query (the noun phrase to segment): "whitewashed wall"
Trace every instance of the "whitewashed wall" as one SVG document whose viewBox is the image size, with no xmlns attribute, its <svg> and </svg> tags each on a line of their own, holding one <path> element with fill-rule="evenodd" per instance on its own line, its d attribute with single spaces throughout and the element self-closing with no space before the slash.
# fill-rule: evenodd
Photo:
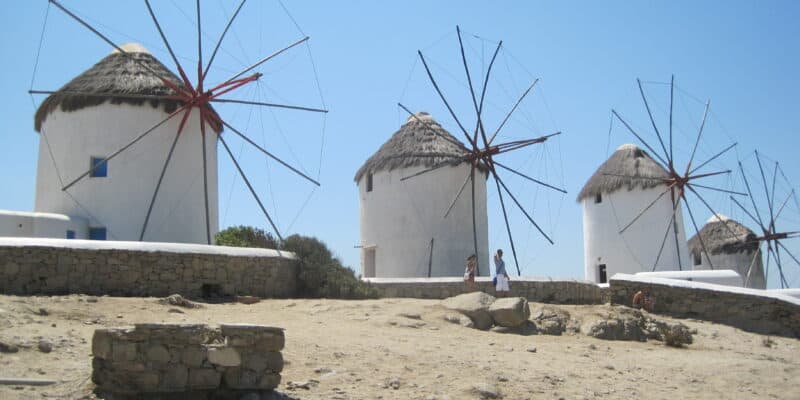
<svg viewBox="0 0 800 400">
<path fill-rule="evenodd" d="M 664 190 L 661 186 L 644 190 L 637 188 L 630 192 L 625 188 L 609 194 L 603 193 L 602 203 L 595 203 L 594 197 L 582 199 L 584 245 L 585 279 L 594 282 L 599 282 L 598 265 L 606 264 L 608 280 L 616 273 L 625 273 L 632 274 L 643 271 L 652 271 L 665 233 L 672 214 L 672 203 L 668 192 L 621 235 L 619 231 L 632 220 Z M 656 267 L 657 271 L 679 270 L 679 265 L 674 234 L 671 229 Z M 691 268 L 680 205 L 676 213 L 678 224 L 678 243 L 682 268 L 686 270 Z"/>
<path fill-rule="evenodd" d="M 705 252 L 701 252 L 701 265 L 693 265 L 693 270 L 708 270 L 713 266 L 714 270 L 725 269 L 735 270 L 746 281 L 746 287 L 760 289 L 765 289 L 766 285 L 760 250 L 757 256 L 752 252 L 745 252 L 729 254 L 725 253 L 715 254 L 710 255 L 711 259 L 709 264 L 709 258 Z M 752 271 L 748 280 L 747 274 L 752 264 Z"/>
<path fill-rule="evenodd" d="M 435 238 L 431 271 L 431 277 L 463 276 L 466 258 L 474 253 L 471 193 L 469 182 L 448 217 L 444 218 L 445 213 L 469 173 L 470 167 L 463 164 L 456 167 L 447 167 L 403 181 L 399 180 L 425 168 L 418 167 L 379 172 L 373 175 L 373 191 L 366 192 L 367 173 L 358 181 L 360 202 L 361 245 L 375 248 L 375 277 L 427 277 L 428 267 L 431 238 Z M 476 214 L 480 275 L 489 275 L 488 231 L 486 203 L 486 182 L 484 173 L 477 173 L 476 178 Z M 362 249 L 362 270 L 363 274 L 365 253 Z"/>
<path fill-rule="evenodd" d="M 108 163 L 108 176 L 104 178 L 86 178 L 67 190 L 75 200 L 60 190 L 62 186 L 89 169 L 91 156 L 104 157 L 120 148 L 167 116 L 162 107 L 154 108 L 148 104 L 137 106 L 104 104 L 71 112 L 54 111 L 42 125 L 37 176 L 35 210 L 87 218 L 91 227 L 106 227 L 108 240 L 138 240 L 150 200 L 180 120 L 180 115 L 174 117 Z M 198 114 L 194 112 L 189 118 L 177 145 L 157 198 L 144 239 L 148 241 L 206 243 L 201 140 Z M 217 161 L 216 138 L 211 129 L 207 129 L 206 147 L 211 239 L 218 229 Z M 45 135 L 50 144 L 63 183 L 59 178 L 46 144 Z"/>
<path fill-rule="evenodd" d="M 47 213 L 24 212 L 0 210 L 0 236 L 11 237 L 66 238 L 66 232 L 69 230 L 75 232 L 75 239 L 83 239 L 88 237 L 88 221 L 79 217 L 70 217 L 63 215 Z"/>
</svg>

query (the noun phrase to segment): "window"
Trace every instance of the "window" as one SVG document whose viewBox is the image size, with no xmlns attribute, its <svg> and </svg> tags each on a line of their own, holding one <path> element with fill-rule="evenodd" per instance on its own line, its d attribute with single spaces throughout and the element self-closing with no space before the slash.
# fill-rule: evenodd
<svg viewBox="0 0 800 400">
<path fill-rule="evenodd" d="M 697 266 L 702 264 L 702 254 L 699 252 L 693 254 L 694 261 L 694 265 Z"/>
<path fill-rule="evenodd" d="M 106 240 L 106 228 L 104 227 L 91 227 L 93 228 L 89 228 L 89 239 L 92 240 Z"/>
<path fill-rule="evenodd" d="M 601 264 L 598 266 L 599 270 L 599 283 L 607 283 L 607 273 L 606 264 Z"/>
<path fill-rule="evenodd" d="M 594 203 L 598 204 L 602 202 L 602 195 L 601 193 L 597 193 L 595 196 L 595 198 Z"/>
<path fill-rule="evenodd" d="M 371 192 L 373 189 L 373 177 L 372 173 L 369 173 L 367 176 L 366 189 L 367 192 Z"/>
<path fill-rule="evenodd" d="M 90 174 L 91 177 L 107 177 L 107 173 L 108 165 L 106 159 L 101 157 L 91 157 L 90 162 L 90 168 L 93 168 Z"/>
<path fill-rule="evenodd" d="M 67 230 L 66 233 L 66 239 L 75 239 L 75 231 L 71 230 Z"/>
</svg>

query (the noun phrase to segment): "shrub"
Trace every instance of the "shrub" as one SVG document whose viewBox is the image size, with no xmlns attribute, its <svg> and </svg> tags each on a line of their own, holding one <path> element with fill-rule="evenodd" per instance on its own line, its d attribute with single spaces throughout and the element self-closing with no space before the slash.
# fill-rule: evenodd
<svg viewBox="0 0 800 400">
<path fill-rule="evenodd" d="M 268 248 L 273 249 L 278 248 L 278 243 L 271 233 L 266 232 L 262 229 L 249 226 L 234 226 L 219 232 L 215 235 L 215 243 L 222 246 Z"/>
<path fill-rule="evenodd" d="M 378 297 L 377 291 L 356 277 L 352 270 L 342 265 L 340 261 L 334 257 L 325 244 L 316 238 L 303 236 L 295 234 L 286 238 L 283 243 L 282 249 L 294 252 L 300 260 L 300 269 L 298 275 L 298 292 L 299 296 L 317 298 L 321 297 L 330 298 L 356 299 L 373 298 Z"/>
</svg>

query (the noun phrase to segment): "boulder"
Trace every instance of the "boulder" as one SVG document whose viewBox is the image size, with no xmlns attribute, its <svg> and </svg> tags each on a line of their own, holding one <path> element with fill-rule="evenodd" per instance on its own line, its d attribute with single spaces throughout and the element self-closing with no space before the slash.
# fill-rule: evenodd
<svg viewBox="0 0 800 400">
<path fill-rule="evenodd" d="M 512 297 L 510 298 L 503 298 L 495 300 L 489 307 L 489 312 L 495 324 L 503 327 L 514 328 L 523 324 L 530 316 L 530 310 L 527 299 L 520 297 Z"/>
<path fill-rule="evenodd" d="M 600 339 L 609 340 L 646 341 L 647 335 L 641 327 L 638 320 L 626 318 L 617 318 L 615 319 L 602 319 L 591 322 L 584 326 L 583 330 L 586 335 Z"/>
<path fill-rule="evenodd" d="M 532 314 L 531 320 L 534 322 L 538 333 L 548 335 L 560 335 L 566 330 L 570 320 L 570 314 L 562 309 L 550 306 L 539 306 Z"/>
<path fill-rule="evenodd" d="M 473 321 L 475 328 L 483 330 L 489 329 L 493 325 L 493 320 L 489 312 L 490 305 L 495 301 L 495 297 L 482 292 L 472 292 L 448 298 L 442 301 L 442 305 L 447 308 L 461 313 L 467 316 Z"/>
</svg>

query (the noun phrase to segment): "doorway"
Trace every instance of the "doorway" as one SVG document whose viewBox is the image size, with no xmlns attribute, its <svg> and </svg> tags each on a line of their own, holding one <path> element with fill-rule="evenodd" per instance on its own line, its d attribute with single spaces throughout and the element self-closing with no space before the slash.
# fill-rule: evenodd
<svg viewBox="0 0 800 400">
<path fill-rule="evenodd" d="M 368 278 L 375 277 L 376 252 L 376 247 L 371 247 L 369 248 L 364 248 L 364 262 L 363 277 Z"/>
<path fill-rule="evenodd" d="M 599 283 L 607 283 L 607 271 L 606 264 L 601 264 L 598 266 L 599 274 Z"/>
</svg>

